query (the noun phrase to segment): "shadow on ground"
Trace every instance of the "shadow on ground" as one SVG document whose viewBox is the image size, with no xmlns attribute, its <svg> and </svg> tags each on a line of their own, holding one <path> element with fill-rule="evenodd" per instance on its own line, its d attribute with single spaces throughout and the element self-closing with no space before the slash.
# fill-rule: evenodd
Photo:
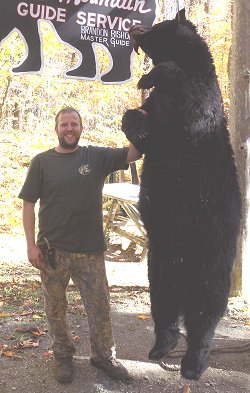
<svg viewBox="0 0 250 393">
<path fill-rule="evenodd" d="M 241 310 L 235 312 L 229 311 L 218 327 L 213 344 L 214 353 L 210 356 L 208 368 L 199 381 L 189 382 L 181 378 L 178 368 L 180 357 L 163 359 L 163 363 L 149 361 L 147 357 L 154 341 L 153 324 L 151 318 L 146 266 L 145 262 L 133 262 L 106 260 L 107 272 L 110 285 L 113 327 L 118 357 L 128 369 L 132 377 L 131 382 L 127 384 L 113 381 L 89 364 L 89 344 L 87 318 L 79 296 L 72 284 L 69 288 L 69 299 L 68 316 L 77 351 L 75 357 L 75 377 L 71 385 L 61 385 L 54 380 L 51 370 L 52 364 L 50 341 L 42 300 L 41 288 L 38 273 L 27 264 L 24 243 L 22 238 L 19 249 L 11 242 L 11 248 L 0 262 L 0 302 L 1 306 L 0 329 L 0 393 L 100 393 L 118 392 L 123 393 L 160 393 L 164 392 L 177 393 L 245 393 L 250 392 L 250 352 L 239 349 L 250 341 L 250 327 L 247 319 Z M 185 338 L 182 337 L 176 350 L 183 353 L 186 347 Z M 37 343 L 37 346 L 24 347 L 19 343 Z"/>
</svg>

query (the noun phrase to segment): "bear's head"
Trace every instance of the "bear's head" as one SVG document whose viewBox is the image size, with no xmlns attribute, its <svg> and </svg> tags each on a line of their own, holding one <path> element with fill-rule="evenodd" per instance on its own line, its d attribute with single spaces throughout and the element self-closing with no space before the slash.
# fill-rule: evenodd
<svg viewBox="0 0 250 393">
<path fill-rule="evenodd" d="M 154 65 L 168 61 L 173 61 L 184 69 L 202 67 L 203 59 L 205 59 L 206 69 L 208 65 L 208 58 L 212 60 L 205 42 L 197 32 L 196 28 L 185 16 L 185 10 L 181 10 L 174 20 L 169 20 L 156 24 L 150 28 L 145 27 L 141 25 L 134 25 L 130 30 L 130 34 L 134 42 L 134 48 L 137 53 L 140 47 L 151 59 Z"/>
</svg>

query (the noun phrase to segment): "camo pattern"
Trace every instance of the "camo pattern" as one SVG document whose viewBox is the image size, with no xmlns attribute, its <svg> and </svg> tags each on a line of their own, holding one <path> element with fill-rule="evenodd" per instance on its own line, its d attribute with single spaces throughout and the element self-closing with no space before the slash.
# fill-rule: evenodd
<svg viewBox="0 0 250 393">
<path fill-rule="evenodd" d="M 66 314 L 67 306 L 66 290 L 70 279 L 70 277 L 79 291 L 87 314 L 89 327 L 91 357 L 98 361 L 104 358 L 115 357 L 115 348 L 113 338 L 110 316 L 110 300 L 109 289 L 106 274 L 104 258 L 104 254 L 92 254 L 74 253 L 63 251 L 58 249 L 54 249 L 55 270 L 50 265 L 45 251 L 43 249 L 43 254 L 46 268 L 41 271 L 41 278 L 45 301 L 45 309 L 53 342 L 52 347 L 55 358 L 70 357 L 75 353 L 75 348 Z"/>
</svg>

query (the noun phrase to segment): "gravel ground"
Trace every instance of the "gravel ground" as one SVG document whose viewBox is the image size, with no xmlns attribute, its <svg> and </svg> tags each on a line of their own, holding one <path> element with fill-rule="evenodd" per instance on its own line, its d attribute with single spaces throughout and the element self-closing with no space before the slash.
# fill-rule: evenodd
<svg viewBox="0 0 250 393">
<path fill-rule="evenodd" d="M 77 349 L 75 360 L 75 377 L 71 385 L 63 385 L 56 382 L 53 377 L 51 371 L 52 359 L 50 353 L 50 341 L 45 320 L 35 321 L 35 325 L 42 327 L 43 333 L 39 338 L 39 347 L 24 349 L 17 351 L 17 356 L 8 357 L 3 355 L 0 359 L 0 393 L 22 392 L 29 393 L 99 393 L 116 393 L 149 392 L 160 393 L 164 392 L 179 393 L 245 393 L 250 392 L 250 352 L 240 352 L 239 347 L 250 342 L 250 329 L 248 316 L 245 311 L 246 307 L 241 299 L 232 300 L 227 314 L 218 327 L 212 348 L 233 348 L 232 352 L 225 353 L 217 352 L 211 355 L 208 368 L 199 381 L 191 382 L 182 379 L 178 370 L 180 357 L 164 359 L 163 363 L 148 361 L 147 354 L 154 342 L 153 325 L 150 314 L 150 303 L 149 299 L 146 263 L 137 261 L 131 262 L 134 251 L 124 253 L 117 247 L 111 247 L 111 251 L 107 255 L 106 267 L 111 291 L 111 301 L 113 325 L 118 357 L 128 369 L 132 377 L 131 382 L 127 383 L 114 382 L 101 372 L 89 364 L 89 347 L 87 319 L 83 308 L 80 304 L 74 305 L 70 304 L 69 311 L 69 318 Z M 11 275 L 18 271 L 24 274 L 30 268 L 26 258 L 26 247 L 24 238 L 20 236 L 0 235 L 0 260 L 2 271 L 8 269 Z M 19 326 L 25 326 L 26 320 L 24 316 L 19 318 L 0 318 L 0 345 L 8 343 L 9 337 Z M 177 349 L 181 351 L 185 350 L 185 339 L 181 338 Z M 34 281 L 38 278 L 34 269 Z"/>
</svg>

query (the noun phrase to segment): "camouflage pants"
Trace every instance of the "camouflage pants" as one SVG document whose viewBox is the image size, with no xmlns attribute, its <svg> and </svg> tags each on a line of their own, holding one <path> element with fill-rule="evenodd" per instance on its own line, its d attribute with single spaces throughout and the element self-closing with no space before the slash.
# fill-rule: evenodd
<svg viewBox="0 0 250 393">
<path fill-rule="evenodd" d="M 73 253 L 55 249 L 54 254 L 56 268 L 54 269 L 50 266 L 45 252 L 43 252 L 46 266 L 46 270 L 41 270 L 41 278 L 45 301 L 45 309 L 49 325 L 50 332 L 53 342 L 52 346 L 55 358 L 67 357 L 72 356 L 75 352 L 75 348 L 68 322 L 66 312 L 67 306 L 66 291 L 70 277 L 79 291 L 87 313 L 89 328 L 91 355 L 94 359 L 99 360 L 115 356 L 115 348 L 113 339 L 110 315 L 109 289 L 106 274 L 104 258 L 104 254 L 93 254 Z"/>
</svg>

